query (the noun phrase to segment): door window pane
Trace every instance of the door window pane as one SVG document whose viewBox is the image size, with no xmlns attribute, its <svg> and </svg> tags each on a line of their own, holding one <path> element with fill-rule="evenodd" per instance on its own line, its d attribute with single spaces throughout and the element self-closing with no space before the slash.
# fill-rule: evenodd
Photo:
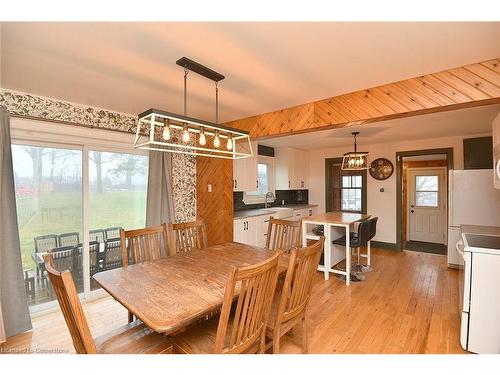
<svg viewBox="0 0 500 375">
<path fill-rule="evenodd" d="M 438 207 L 438 193 L 436 192 L 427 192 L 421 191 L 423 192 L 416 192 L 416 206 L 423 207 Z"/>
<path fill-rule="evenodd" d="M 418 207 L 438 207 L 439 203 L 439 180 L 438 176 L 415 176 L 415 205 Z"/>
<path fill-rule="evenodd" d="M 78 150 L 18 145 L 13 145 L 12 150 L 18 223 L 26 290 L 30 306 L 55 299 L 43 262 L 42 255 L 48 252 L 53 254 L 55 267 L 60 271 L 71 270 L 78 292 L 83 292 L 83 270 L 78 258 L 78 246 L 82 238 L 82 151 Z"/>
<path fill-rule="evenodd" d="M 89 165 L 90 193 L 89 200 L 90 208 L 89 215 L 90 241 L 94 241 L 93 247 L 91 242 L 89 258 L 91 282 L 91 289 L 99 288 L 91 277 L 98 271 L 121 267 L 121 251 L 119 239 L 120 227 L 126 230 L 144 227 L 146 219 L 147 179 L 148 173 L 148 157 L 143 155 L 107 152 L 89 151 Z"/>
<path fill-rule="evenodd" d="M 416 176 L 416 190 L 419 191 L 438 191 L 438 176 Z"/>
</svg>

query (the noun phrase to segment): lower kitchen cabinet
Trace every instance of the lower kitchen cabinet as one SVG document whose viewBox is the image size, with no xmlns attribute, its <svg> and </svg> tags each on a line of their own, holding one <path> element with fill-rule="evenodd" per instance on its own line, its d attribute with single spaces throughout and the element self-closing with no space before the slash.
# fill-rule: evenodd
<svg viewBox="0 0 500 375">
<path fill-rule="evenodd" d="M 266 242 L 267 230 L 270 216 L 263 216 L 245 218 L 234 220 L 233 225 L 233 241 L 255 246 L 264 247 Z"/>
</svg>

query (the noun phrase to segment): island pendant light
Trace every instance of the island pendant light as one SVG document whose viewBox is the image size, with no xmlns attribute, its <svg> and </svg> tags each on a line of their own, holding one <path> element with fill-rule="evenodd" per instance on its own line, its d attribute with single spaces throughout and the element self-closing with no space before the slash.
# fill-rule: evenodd
<svg viewBox="0 0 500 375">
<path fill-rule="evenodd" d="M 357 145 L 356 138 L 359 132 L 353 132 L 351 133 L 354 137 L 354 152 L 349 152 L 344 154 L 343 159 L 342 166 L 342 170 L 364 170 L 369 169 L 368 152 L 357 152 Z"/>
<path fill-rule="evenodd" d="M 175 153 L 230 159 L 239 159 L 253 157 L 253 152 L 249 132 L 218 124 L 218 82 L 226 77 L 190 59 L 184 57 L 175 62 L 184 68 L 184 116 L 152 108 L 141 113 L 138 117 L 134 147 L 136 148 Z M 187 116 L 187 76 L 190 71 L 197 73 L 215 82 L 216 119 L 214 123 Z M 208 142 L 208 137 L 213 137 L 212 141 Z M 220 147 L 223 141 L 226 147 Z M 236 151 L 236 144 L 238 144 L 238 151 Z"/>
</svg>

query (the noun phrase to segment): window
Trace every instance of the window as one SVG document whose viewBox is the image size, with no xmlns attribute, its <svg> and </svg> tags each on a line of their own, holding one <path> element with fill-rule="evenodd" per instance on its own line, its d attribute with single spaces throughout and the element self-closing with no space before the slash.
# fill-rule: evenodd
<svg viewBox="0 0 500 375">
<path fill-rule="evenodd" d="M 352 211 L 361 212 L 362 208 L 362 175 L 343 175 L 342 178 L 342 196 L 341 211 Z"/>
<path fill-rule="evenodd" d="M 69 269 L 73 276 L 77 290 L 83 293 L 83 270 L 80 263 L 73 261 L 73 253 L 70 246 L 77 246 L 82 238 L 82 215 L 83 211 L 82 188 L 82 150 L 22 145 L 13 145 L 12 148 L 17 212 L 21 252 L 25 279 L 33 278 L 34 289 L 29 297 L 29 303 L 33 305 L 53 300 L 55 297 L 49 289 L 43 262 L 42 254 L 48 251 L 57 250 L 57 258 L 54 254 L 54 262 L 57 267 Z"/>
<path fill-rule="evenodd" d="M 244 202 L 248 204 L 264 203 L 266 193 L 270 191 L 274 193 L 274 177 L 273 170 L 274 162 L 273 157 L 259 156 L 259 160 L 257 166 L 257 178 L 258 184 L 257 190 L 253 191 L 245 192 L 244 197 Z M 271 202 L 273 201 L 269 200 Z"/>
<path fill-rule="evenodd" d="M 438 207 L 439 203 L 439 179 L 437 175 L 431 176 L 423 176 L 415 176 L 415 203 L 417 207 Z"/>
<path fill-rule="evenodd" d="M 38 122 L 16 119 L 12 121 L 12 148 L 16 201 L 22 260 L 28 301 L 32 312 L 52 307 L 56 297 L 50 287 L 42 257 L 43 253 L 53 252 L 55 265 L 60 270 L 70 270 L 78 292 L 86 299 L 102 296 L 102 292 L 94 281 L 92 277 L 95 273 L 121 266 L 121 248 L 118 240 L 120 228 L 131 229 L 145 226 L 147 190 L 148 153 L 142 150 L 132 150 L 133 135 L 115 132 L 111 140 L 109 131 L 65 126 L 46 122 L 42 128 Z"/>
<path fill-rule="evenodd" d="M 325 160 L 326 173 L 325 178 L 326 206 L 327 212 L 343 211 L 350 212 L 357 212 L 366 213 L 367 209 L 366 195 L 367 195 L 367 170 L 355 171 L 348 171 L 342 170 L 342 158 L 331 158 Z"/>
</svg>

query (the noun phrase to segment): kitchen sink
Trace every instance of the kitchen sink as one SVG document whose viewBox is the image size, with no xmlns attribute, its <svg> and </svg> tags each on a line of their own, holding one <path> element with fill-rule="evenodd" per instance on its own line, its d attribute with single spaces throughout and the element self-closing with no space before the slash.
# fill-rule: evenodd
<svg viewBox="0 0 500 375">
<path fill-rule="evenodd" d="M 276 214 L 273 214 L 273 217 L 278 219 L 282 219 L 290 217 L 293 215 L 293 210 L 292 208 L 282 207 L 269 207 L 268 210 L 276 211 Z"/>
</svg>

